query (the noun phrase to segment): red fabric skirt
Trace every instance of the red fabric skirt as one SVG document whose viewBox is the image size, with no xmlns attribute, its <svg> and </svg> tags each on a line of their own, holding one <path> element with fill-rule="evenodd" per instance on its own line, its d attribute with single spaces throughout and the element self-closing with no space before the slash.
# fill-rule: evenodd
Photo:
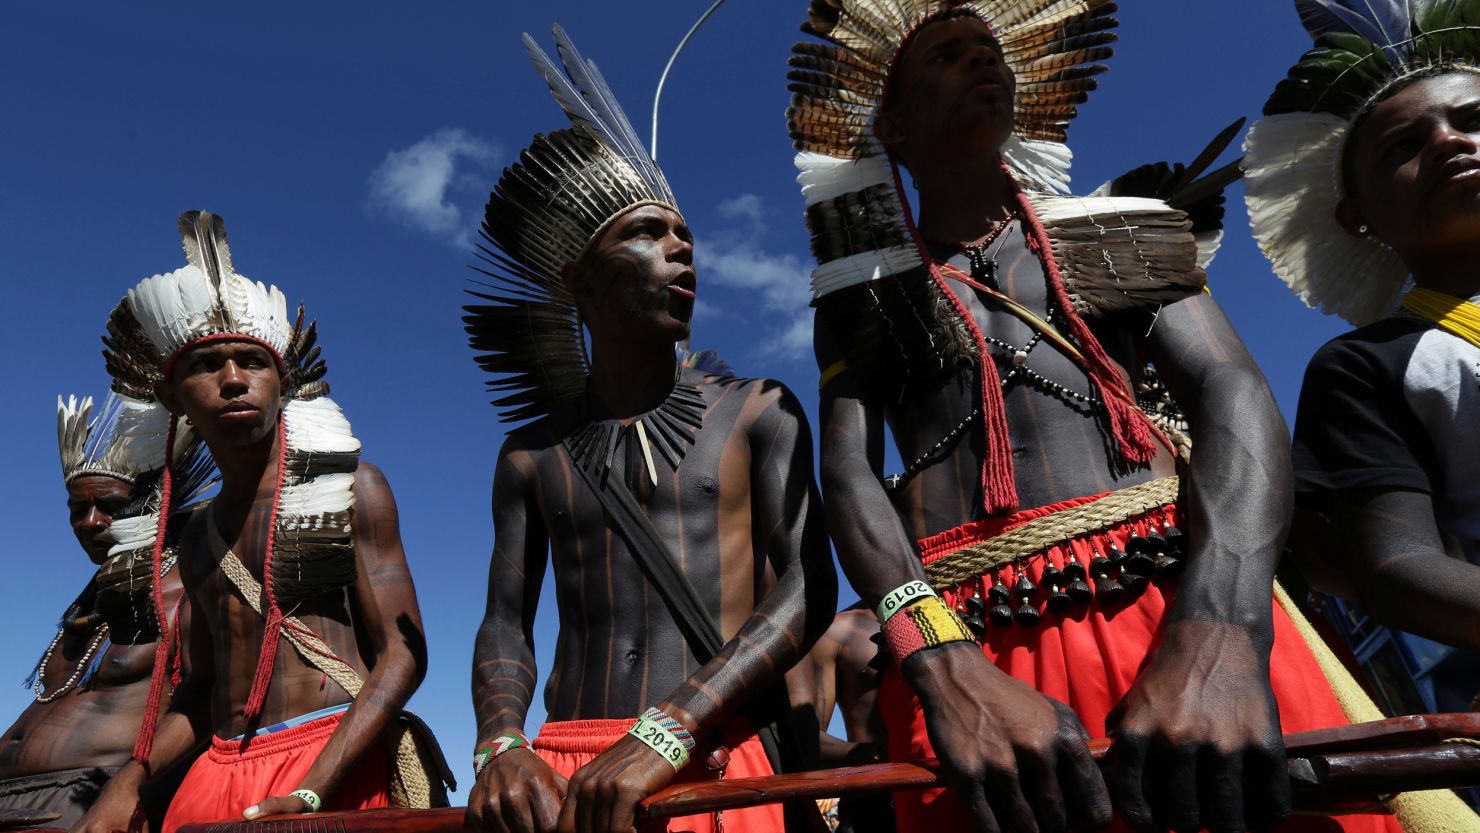
<svg viewBox="0 0 1480 833">
<path fill-rule="evenodd" d="M 567 779 L 626 734 L 635 719 L 596 719 L 545 723 L 532 743 L 534 753 Z M 703 762 L 713 744 L 700 743 L 689 765 L 679 772 L 673 783 L 689 783 L 771 775 L 773 771 L 755 731 L 742 720 L 732 720 L 719 734 L 719 740 L 729 751 L 729 763 L 721 770 L 709 770 Z M 781 804 L 770 804 L 751 808 L 667 819 L 665 826 L 656 824 L 639 828 L 645 833 L 721 833 L 780 833 L 784 828 Z"/>
<path fill-rule="evenodd" d="M 1098 600 L 1060 615 L 1044 610 L 1038 627 L 996 627 L 989 625 L 981 646 L 984 655 L 1000 669 L 1073 708 L 1092 737 L 1106 736 L 1105 717 L 1129 690 L 1159 641 L 1161 623 L 1174 595 L 1174 585 L 1153 581 L 1137 599 L 1103 608 Z M 1281 727 L 1285 733 L 1349 723 L 1311 653 L 1285 613 L 1272 600 L 1275 637 L 1271 659 L 1272 688 L 1278 703 Z M 934 762 L 919 701 L 893 666 L 883 674 L 878 704 L 886 724 L 891 761 Z M 1069 558 L 1087 566 L 1097 553 L 1107 555 L 1110 542 L 1124 551 L 1129 536 L 1161 531 L 1161 523 L 1178 524 L 1177 506 L 1172 504 L 1058 545 L 1027 560 L 1022 566 L 1036 584 L 1049 560 L 1061 569 Z M 961 548 L 985 541 L 1031 520 L 1091 502 L 1104 495 L 1095 495 L 970 523 L 917 542 L 922 561 L 927 564 Z M 950 790 L 938 789 L 895 796 L 900 833 L 935 833 L 968 828 L 964 813 Z M 1358 815 L 1334 819 L 1301 816 L 1281 830 L 1320 831 L 1400 831 L 1395 818 L 1384 815 Z M 953 608 L 958 599 L 980 591 L 983 600 L 997 575 L 991 573 L 940 594 Z M 1015 566 L 994 571 L 1010 588 L 1015 577 Z M 1109 831 L 1130 831 L 1118 818 Z"/>
<path fill-rule="evenodd" d="M 241 741 L 212 737 L 211 746 L 191 767 L 166 813 L 162 833 L 174 833 L 182 824 L 240 820 L 245 809 L 269 797 L 288 795 L 298 787 L 343 717 L 341 712 L 291 728 L 252 738 L 243 752 Z M 381 744 L 377 744 L 346 773 L 333 792 L 323 797 L 323 812 L 390 807 L 390 760 Z"/>
</svg>

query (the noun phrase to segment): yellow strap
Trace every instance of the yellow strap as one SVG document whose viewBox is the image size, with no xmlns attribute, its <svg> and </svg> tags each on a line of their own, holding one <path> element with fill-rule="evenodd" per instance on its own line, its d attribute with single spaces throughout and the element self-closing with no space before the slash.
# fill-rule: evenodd
<svg viewBox="0 0 1480 833">
<path fill-rule="evenodd" d="M 1475 346 L 1480 348 L 1480 306 L 1463 299 L 1417 286 L 1403 298 L 1403 308 L 1432 322 L 1442 329 L 1462 339 Z"/>
<path fill-rule="evenodd" d="M 1274 587 L 1274 597 L 1306 644 L 1327 680 L 1348 721 L 1353 723 L 1380 720 L 1385 716 L 1322 639 L 1283 587 L 1276 583 Z M 1388 802 L 1406 833 L 1474 833 L 1480 830 L 1480 820 L 1454 792 L 1447 790 L 1434 790 L 1401 793 Z"/>
<path fill-rule="evenodd" d="M 821 375 L 819 381 L 819 391 L 824 389 L 839 376 L 843 374 L 848 368 L 846 360 L 840 359 L 828 367 Z"/>
</svg>

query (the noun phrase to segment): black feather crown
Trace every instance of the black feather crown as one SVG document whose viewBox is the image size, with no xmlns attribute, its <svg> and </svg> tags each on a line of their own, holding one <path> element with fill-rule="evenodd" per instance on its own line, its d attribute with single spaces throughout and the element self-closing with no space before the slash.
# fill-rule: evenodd
<svg viewBox="0 0 1480 833">
<path fill-rule="evenodd" d="M 485 303 L 466 304 L 464 322 L 477 364 L 495 377 L 487 383 L 504 422 L 534 419 L 583 394 L 590 364 L 574 299 L 562 279 L 563 266 L 580 259 L 589 245 L 617 218 L 640 205 L 657 205 L 676 210 L 674 197 L 661 171 L 641 143 L 594 64 L 583 59 L 558 25 L 554 33 L 563 68 L 557 66 L 526 34 L 525 43 L 532 60 L 575 127 L 535 136 L 516 164 L 505 169 L 486 205 L 477 255 L 483 264 L 472 267 L 490 279 L 486 290 L 468 292 Z"/>
</svg>

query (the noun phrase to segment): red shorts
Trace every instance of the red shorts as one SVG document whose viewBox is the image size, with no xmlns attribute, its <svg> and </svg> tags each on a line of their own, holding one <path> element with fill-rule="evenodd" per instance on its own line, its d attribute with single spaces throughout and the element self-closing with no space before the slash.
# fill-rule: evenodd
<svg viewBox="0 0 1480 833">
<path fill-rule="evenodd" d="M 1096 601 L 1062 615 L 1045 611 L 1038 627 L 988 627 L 981 647 L 984 655 L 1000 669 L 1073 708 L 1092 737 L 1106 736 L 1106 716 L 1129 690 L 1159 641 L 1160 627 L 1174 594 L 1174 585 L 1151 583 L 1138 598 L 1123 605 L 1105 609 Z M 1309 649 L 1284 612 L 1272 601 L 1275 637 L 1271 659 L 1271 679 L 1283 731 L 1291 732 L 1349 723 Z M 894 667 L 882 674 L 878 705 L 886 723 L 891 761 L 935 761 L 918 700 Z M 1029 577 L 1038 584 L 1048 559 L 1061 568 L 1068 558 L 1087 566 L 1096 553 L 1107 553 L 1111 541 L 1124 550 L 1128 536 L 1160 531 L 1160 520 L 1177 525 L 1177 507 L 1173 504 L 1058 545 L 1024 563 Z M 960 548 L 984 541 L 1031 520 L 1093 501 L 1101 496 L 1091 496 L 976 522 L 919 541 L 919 550 L 926 564 Z M 965 816 L 953 793 L 945 789 L 897 794 L 896 804 L 900 833 L 937 833 L 968 828 Z M 1395 818 L 1383 815 L 1358 815 L 1338 819 L 1299 817 L 1281 830 L 1322 831 L 1400 831 Z M 996 576 L 987 574 L 983 586 L 974 581 L 940 594 L 954 608 L 959 594 L 985 593 Z M 1001 579 L 1010 587 L 1014 580 L 1010 567 L 1001 569 Z M 1110 830 L 1129 831 L 1118 818 Z"/>
<path fill-rule="evenodd" d="M 627 733 L 636 719 L 596 719 L 545 723 L 531 745 L 538 756 L 567 779 Z M 696 752 L 695 759 L 678 774 L 673 783 L 684 783 L 772 775 L 773 771 L 755 731 L 741 720 L 736 720 L 720 732 L 720 740 L 729 750 L 729 764 L 721 771 L 708 770 L 699 755 L 707 751 L 702 743 Z M 643 827 L 643 833 L 718 833 L 722 830 L 732 833 L 779 833 L 784 829 L 782 807 L 777 803 L 751 808 L 667 819 L 665 826 Z"/>
<path fill-rule="evenodd" d="M 166 813 L 162 833 L 174 833 L 182 824 L 241 820 L 243 810 L 271 796 L 285 796 L 296 790 L 344 715 L 338 713 L 291 728 L 252 738 L 243 753 L 241 741 L 212 738 L 211 747 L 192 765 Z M 323 797 L 323 811 L 370 809 L 390 806 L 390 759 L 378 743 L 345 774 L 333 792 Z"/>
</svg>

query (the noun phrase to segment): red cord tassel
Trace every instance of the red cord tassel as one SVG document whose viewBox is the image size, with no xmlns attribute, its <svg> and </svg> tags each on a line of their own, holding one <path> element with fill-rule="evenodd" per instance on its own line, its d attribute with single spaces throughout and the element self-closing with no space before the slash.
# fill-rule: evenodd
<svg viewBox="0 0 1480 833">
<path fill-rule="evenodd" d="M 263 565 L 263 582 L 268 605 L 262 647 L 249 696 L 242 715 L 249 719 L 260 714 L 274 670 L 276 653 L 281 639 L 284 617 L 278 606 L 275 595 L 272 568 L 281 498 L 286 466 L 286 439 L 285 416 L 280 413 L 278 418 L 277 469 L 276 480 Z"/>
<path fill-rule="evenodd" d="M 166 612 L 159 573 L 162 562 L 171 505 L 173 454 L 177 429 L 177 418 L 171 414 L 167 436 L 164 471 L 162 475 L 159 514 L 155 540 L 151 555 L 153 602 L 159 632 L 148 697 L 132 757 L 147 767 L 157 725 L 165 680 L 169 672 L 170 633 L 172 629 Z"/>
<path fill-rule="evenodd" d="M 984 336 L 974 317 L 952 289 L 929 253 L 916 227 L 902 183 L 897 163 L 891 155 L 890 160 L 895 189 L 902 204 L 904 220 L 912 238 L 936 285 L 948 300 L 972 336 L 979 355 L 985 451 L 981 474 L 984 508 L 988 516 L 1012 511 L 1018 504 L 1008 427 L 1000 383 L 992 369 L 991 359 Z"/>
<path fill-rule="evenodd" d="M 1074 309 L 1052 250 L 1051 242 L 1028 197 L 1016 184 L 1004 162 L 1003 171 L 1013 185 L 1030 247 L 1039 257 L 1054 301 L 1066 316 L 1071 334 L 1085 356 L 1088 366 L 1084 369 L 1099 390 L 1120 455 L 1127 463 L 1144 465 L 1153 461 L 1158 449 L 1147 419 L 1127 393 L 1119 369 L 1108 356 L 1083 319 Z"/>
</svg>

